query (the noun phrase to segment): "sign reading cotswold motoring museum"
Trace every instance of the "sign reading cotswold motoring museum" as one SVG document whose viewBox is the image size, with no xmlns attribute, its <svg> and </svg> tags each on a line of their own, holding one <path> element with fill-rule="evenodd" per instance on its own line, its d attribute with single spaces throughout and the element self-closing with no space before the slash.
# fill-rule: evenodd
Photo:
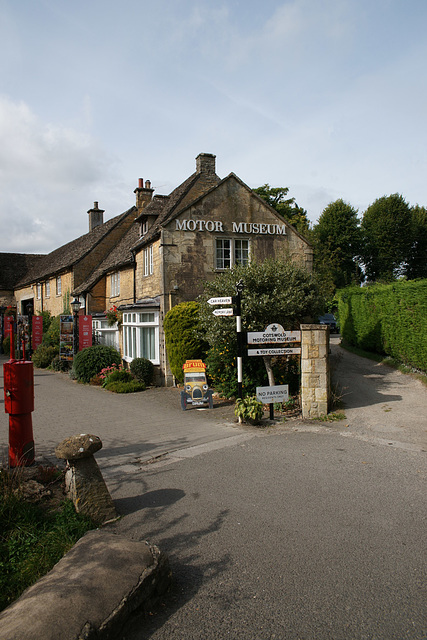
<svg viewBox="0 0 427 640">
<path fill-rule="evenodd" d="M 235 233 L 250 234 L 273 235 L 286 235 L 286 228 L 285 224 L 276 224 L 248 222 L 232 222 L 232 228 L 227 228 L 224 222 L 220 221 L 209 220 L 201 219 L 197 220 L 191 219 L 189 220 L 186 219 L 182 220 L 176 220 L 176 230 L 189 231 L 205 231 L 217 233 Z"/>
</svg>

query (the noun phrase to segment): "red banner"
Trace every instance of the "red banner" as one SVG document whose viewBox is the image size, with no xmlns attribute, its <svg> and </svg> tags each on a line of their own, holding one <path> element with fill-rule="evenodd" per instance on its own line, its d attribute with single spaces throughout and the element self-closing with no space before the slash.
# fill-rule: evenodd
<svg viewBox="0 0 427 640">
<path fill-rule="evenodd" d="M 83 316 L 79 316 L 79 351 L 87 347 L 92 346 L 92 315 L 85 315 Z"/>
<path fill-rule="evenodd" d="M 32 316 L 32 349 L 35 350 L 42 343 L 43 331 L 43 320 L 42 316 Z"/>
<path fill-rule="evenodd" d="M 10 315 L 6 315 L 4 318 L 4 333 L 5 337 L 10 334 L 11 328 L 11 326 L 14 322 L 14 317 Z"/>
</svg>

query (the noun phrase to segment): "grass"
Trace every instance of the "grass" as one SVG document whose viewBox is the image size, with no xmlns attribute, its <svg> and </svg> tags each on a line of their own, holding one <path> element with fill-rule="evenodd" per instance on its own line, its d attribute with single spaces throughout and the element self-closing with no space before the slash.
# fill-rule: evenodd
<svg viewBox="0 0 427 640">
<path fill-rule="evenodd" d="M 357 355 L 377 362 L 398 370 L 402 373 L 409 375 L 417 379 L 427 386 L 427 373 L 422 371 L 417 370 L 391 357 L 371 352 L 365 351 L 357 347 L 350 345 L 344 341 L 341 342 L 341 347 L 348 351 Z"/>
<path fill-rule="evenodd" d="M 41 502 L 30 502 L 24 495 L 23 488 L 24 484 L 23 469 L 18 469 L 11 472 L 5 469 L 0 469 L 0 520 L 2 524 L 0 535 L 0 611 L 13 602 L 27 588 L 48 572 L 85 533 L 96 526 L 89 518 L 76 513 L 72 502 L 68 500 L 57 501 L 43 498 Z M 51 486 L 55 479 L 51 474 L 45 470 L 40 472 L 37 481 Z M 62 481 L 62 477 L 55 480 Z"/>
</svg>

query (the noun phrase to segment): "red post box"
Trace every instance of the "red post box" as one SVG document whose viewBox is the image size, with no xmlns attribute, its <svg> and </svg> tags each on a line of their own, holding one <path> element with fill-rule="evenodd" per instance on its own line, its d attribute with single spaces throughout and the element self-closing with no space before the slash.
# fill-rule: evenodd
<svg viewBox="0 0 427 640">
<path fill-rule="evenodd" d="M 4 374 L 4 390 L 5 412 L 9 414 L 9 467 L 26 466 L 33 464 L 35 455 L 31 413 L 34 409 L 34 378 L 33 365 L 32 361 L 16 360 L 12 358 L 7 362 L 3 364 Z M 11 337 L 13 341 L 13 332 Z"/>
</svg>

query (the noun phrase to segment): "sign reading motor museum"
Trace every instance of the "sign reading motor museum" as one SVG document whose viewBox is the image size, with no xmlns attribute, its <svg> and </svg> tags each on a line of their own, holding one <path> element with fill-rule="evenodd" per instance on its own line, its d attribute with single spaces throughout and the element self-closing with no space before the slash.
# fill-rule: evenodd
<svg viewBox="0 0 427 640">
<path fill-rule="evenodd" d="M 230 229 L 223 221 L 201 219 L 197 220 L 193 219 L 188 219 L 180 220 L 176 219 L 176 231 L 206 231 L 214 233 L 234 233 L 249 234 L 272 235 L 286 235 L 286 224 L 281 224 L 258 223 L 252 222 L 232 222 Z"/>
</svg>

